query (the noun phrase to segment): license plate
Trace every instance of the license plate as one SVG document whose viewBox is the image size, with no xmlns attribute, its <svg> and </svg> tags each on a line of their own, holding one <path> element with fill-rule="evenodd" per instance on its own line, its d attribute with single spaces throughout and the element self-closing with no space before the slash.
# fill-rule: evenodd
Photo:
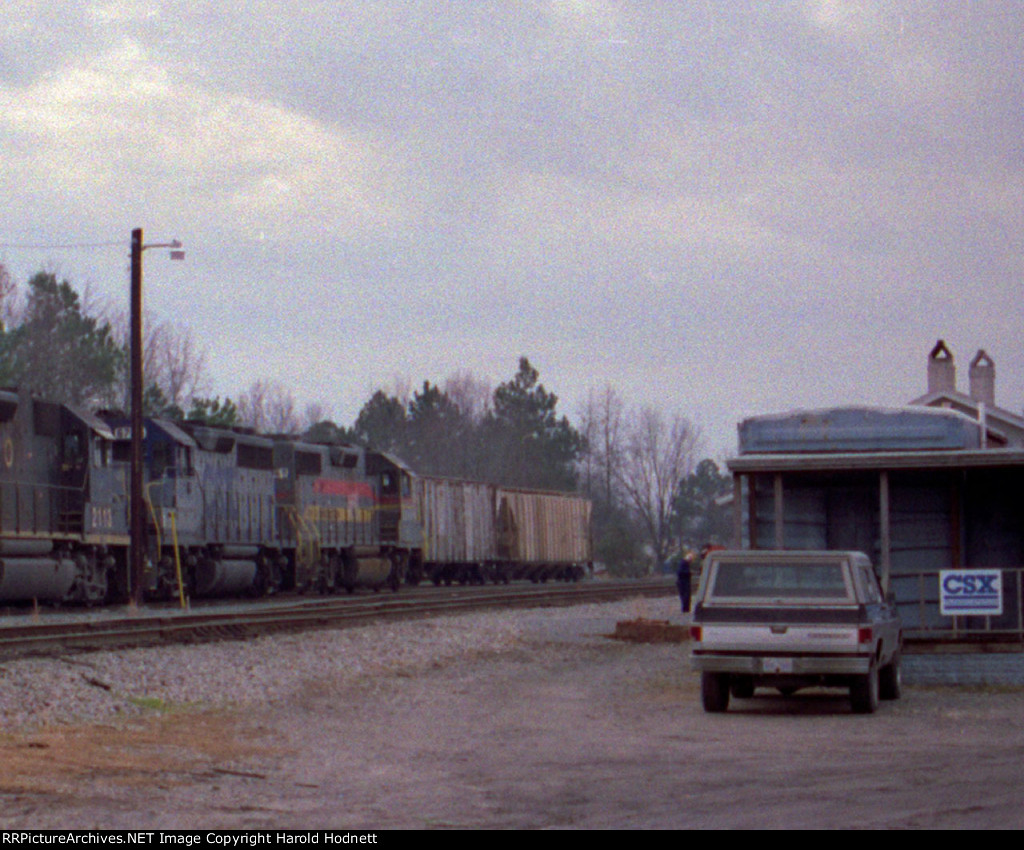
<svg viewBox="0 0 1024 850">
<path fill-rule="evenodd" d="M 794 669 L 792 658 L 762 658 L 762 672 L 767 674 L 784 673 L 792 673 Z"/>
</svg>

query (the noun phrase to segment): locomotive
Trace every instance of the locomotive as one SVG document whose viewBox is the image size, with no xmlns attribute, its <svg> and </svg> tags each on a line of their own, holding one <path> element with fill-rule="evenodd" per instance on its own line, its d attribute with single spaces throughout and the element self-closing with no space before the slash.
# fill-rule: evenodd
<svg viewBox="0 0 1024 850">
<path fill-rule="evenodd" d="M 398 589 L 402 583 L 564 578 L 580 578 L 591 561 L 590 501 L 574 495 L 502 488 L 476 482 L 421 478 L 390 454 L 351 444 L 323 444 L 196 423 L 147 418 L 143 435 L 144 495 L 147 523 L 144 593 L 149 598 L 269 595 L 285 589 L 324 593 L 361 587 Z M 129 418 L 117 411 L 92 412 L 0 389 L 0 599 L 96 604 L 129 596 L 128 490 L 131 432 Z"/>
</svg>

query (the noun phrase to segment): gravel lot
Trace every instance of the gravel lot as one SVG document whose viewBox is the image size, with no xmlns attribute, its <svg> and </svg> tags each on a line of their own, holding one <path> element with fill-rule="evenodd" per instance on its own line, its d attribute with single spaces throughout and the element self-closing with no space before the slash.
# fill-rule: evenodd
<svg viewBox="0 0 1024 850">
<path fill-rule="evenodd" d="M 475 615 L 185 648 L 90 654 L 61 660 L 6 662 L 0 668 L 0 828 L 392 828 L 1024 827 L 1019 801 L 1024 783 L 1024 690 L 1015 686 L 974 688 L 910 685 L 903 699 L 868 717 L 853 716 L 839 692 L 808 692 L 788 701 L 764 694 L 735 704 L 725 716 L 700 711 L 696 676 L 688 670 L 685 645 L 636 645 L 607 639 L 616 621 L 641 617 L 681 622 L 673 599 Z"/>
</svg>

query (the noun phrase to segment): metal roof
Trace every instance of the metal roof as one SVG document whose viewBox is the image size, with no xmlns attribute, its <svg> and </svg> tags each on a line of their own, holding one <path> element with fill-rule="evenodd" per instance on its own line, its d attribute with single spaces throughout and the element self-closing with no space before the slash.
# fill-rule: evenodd
<svg viewBox="0 0 1024 850">
<path fill-rule="evenodd" d="M 792 471 L 830 471 L 981 468 L 1016 467 L 1024 466 L 1024 449 L 997 448 L 989 449 L 942 451 L 899 451 L 779 454 L 751 454 L 726 460 L 726 467 L 733 473 L 779 472 Z"/>
<path fill-rule="evenodd" d="M 174 441 L 185 446 L 195 448 L 197 444 L 193 438 L 177 425 L 173 422 L 169 420 L 156 418 L 151 421 L 167 434 Z"/>
<path fill-rule="evenodd" d="M 87 411 L 74 405 L 66 404 L 66 409 L 90 428 L 95 433 L 104 439 L 109 440 L 114 440 L 114 434 L 109 425 L 93 413 Z"/>
</svg>

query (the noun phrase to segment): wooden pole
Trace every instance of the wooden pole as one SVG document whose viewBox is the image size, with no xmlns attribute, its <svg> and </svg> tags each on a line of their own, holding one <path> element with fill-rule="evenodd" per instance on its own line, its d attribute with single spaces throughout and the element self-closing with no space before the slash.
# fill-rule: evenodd
<svg viewBox="0 0 1024 850">
<path fill-rule="evenodd" d="M 131 430 L 130 471 L 130 560 L 129 576 L 130 598 L 134 604 L 141 605 L 143 600 L 145 545 L 145 522 L 143 498 L 143 441 L 142 306 L 142 255 L 144 250 L 142 229 L 134 229 L 132 233 L 131 252 L 130 360 Z"/>
</svg>

